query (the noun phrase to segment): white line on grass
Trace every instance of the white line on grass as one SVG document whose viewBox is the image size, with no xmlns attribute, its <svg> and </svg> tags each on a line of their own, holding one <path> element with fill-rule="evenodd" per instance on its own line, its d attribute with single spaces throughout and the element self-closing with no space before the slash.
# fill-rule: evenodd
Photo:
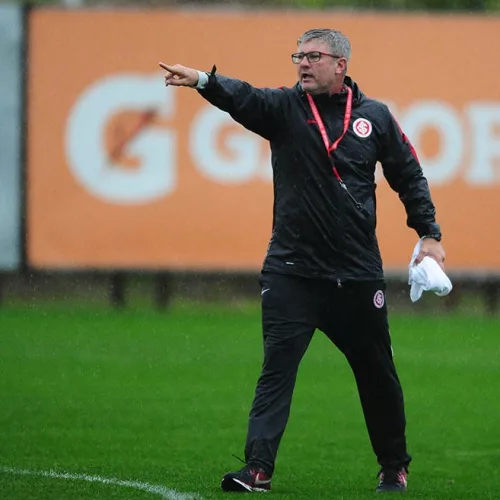
<svg viewBox="0 0 500 500">
<path fill-rule="evenodd" d="M 52 471 L 18 469 L 7 467 L 0 467 L 0 471 L 6 473 L 20 475 L 40 476 L 57 479 L 80 480 L 90 482 L 95 482 L 103 484 L 108 484 L 132 488 L 145 491 L 149 493 L 159 495 L 166 500 L 202 500 L 202 497 L 193 493 L 181 493 L 161 485 L 155 485 L 137 481 L 122 480 L 115 478 L 107 478 L 95 475 L 78 474 L 68 473 L 60 473 Z"/>
</svg>

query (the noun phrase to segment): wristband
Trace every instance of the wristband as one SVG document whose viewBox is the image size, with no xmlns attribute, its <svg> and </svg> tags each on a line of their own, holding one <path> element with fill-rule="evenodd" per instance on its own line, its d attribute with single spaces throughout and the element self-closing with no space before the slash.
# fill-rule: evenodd
<svg viewBox="0 0 500 500">
<path fill-rule="evenodd" d="M 441 241 L 442 237 L 443 236 L 439 233 L 430 233 L 432 234 L 428 234 L 421 237 L 422 240 L 426 238 L 430 238 L 434 239 L 439 242 Z"/>
</svg>

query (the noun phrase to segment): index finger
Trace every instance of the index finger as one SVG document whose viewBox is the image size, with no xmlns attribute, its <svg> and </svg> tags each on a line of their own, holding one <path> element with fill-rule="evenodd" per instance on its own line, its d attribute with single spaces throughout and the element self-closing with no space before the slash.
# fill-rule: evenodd
<svg viewBox="0 0 500 500">
<path fill-rule="evenodd" d="M 163 69 L 167 71 L 172 71 L 172 68 L 169 66 L 161 62 L 159 62 L 159 66 Z"/>
</svg>

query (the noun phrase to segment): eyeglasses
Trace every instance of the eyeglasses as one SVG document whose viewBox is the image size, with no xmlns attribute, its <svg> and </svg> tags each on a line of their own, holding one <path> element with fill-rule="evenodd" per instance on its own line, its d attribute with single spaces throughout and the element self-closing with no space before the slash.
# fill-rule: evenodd
<svg viewBox="0 0 500 500">
<path fill-rule="evenodd" d="M 331 54 L 318 51 L 312 51 L 305 53 L 301 52 L 292 54 L 291 55 L 292 62 L 295 64 L 299 64 L 305 56 L 307 58 L 308 62 L 313 63 L 319 61 L 323 55 L 338 59 L 342 57 Z"/>
</svg>

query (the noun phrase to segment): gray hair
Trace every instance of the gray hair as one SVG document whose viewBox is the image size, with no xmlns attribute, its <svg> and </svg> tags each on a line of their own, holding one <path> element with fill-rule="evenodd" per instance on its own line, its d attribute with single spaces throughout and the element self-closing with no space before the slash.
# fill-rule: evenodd
<svg viewBox="0 0 500 500">
<path fill-rule="evenodd" d="M 344 57 L 348 62 L 351 56 L 351 45 L 347 37 L 339 31 L 325 28 L 323 29 L 319 28 L 317 29 L 312 29 L 307 31 L 298 39 L 297 44 L 300 44 L 311 40 L 316 39 L 327 43 L 332 53 L 338 56 Z"/>
</svg>

